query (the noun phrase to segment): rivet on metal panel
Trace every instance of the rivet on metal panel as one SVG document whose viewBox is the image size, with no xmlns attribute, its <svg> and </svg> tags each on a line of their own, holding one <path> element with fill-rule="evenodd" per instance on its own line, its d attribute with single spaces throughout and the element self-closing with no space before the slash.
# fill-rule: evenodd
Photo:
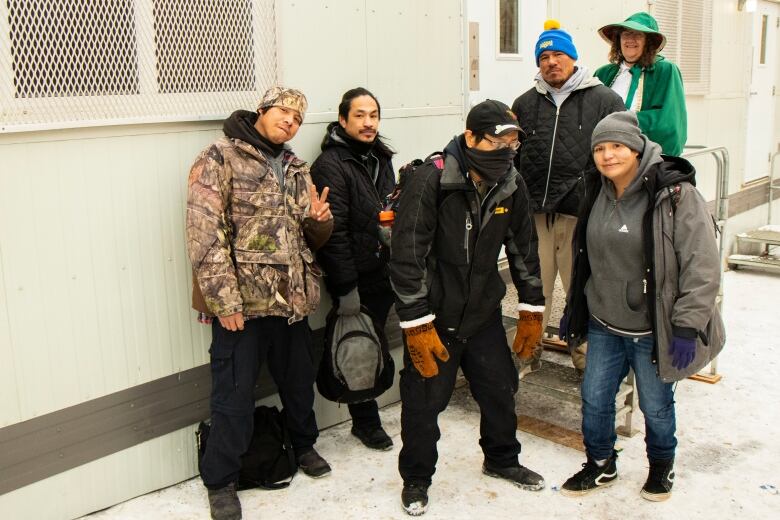
<svg viewBox="0 0 780 520">
<path fill-rule="evenodd" d="M 135 404 L 134 403 L 130 403 L 130 407 L 133 408 L 134 408 Z"/>
<path fill-rule="evenodd" d="M 64 458 L 64 454 L 62 453 L 60 453 L 58 454 L 59 458 Z"/>
</svg>

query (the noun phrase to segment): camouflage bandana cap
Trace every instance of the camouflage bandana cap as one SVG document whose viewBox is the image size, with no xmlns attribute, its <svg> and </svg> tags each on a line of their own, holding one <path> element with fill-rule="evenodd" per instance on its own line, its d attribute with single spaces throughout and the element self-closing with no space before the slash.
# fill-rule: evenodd
<svg viewBox="0 0 780 520">
<path fill-rule="evenodd" d="M 305 95 L 300 91 L 295 89 L 275 86 L 268 89 L 263 96 L 258 106 L 258 111 L 262 109 L 274 106 L 283 107 L 294 110 L 296 110 L 300 115 L 302 121 L 304 119 L 308 104 Z"/>
</svg>

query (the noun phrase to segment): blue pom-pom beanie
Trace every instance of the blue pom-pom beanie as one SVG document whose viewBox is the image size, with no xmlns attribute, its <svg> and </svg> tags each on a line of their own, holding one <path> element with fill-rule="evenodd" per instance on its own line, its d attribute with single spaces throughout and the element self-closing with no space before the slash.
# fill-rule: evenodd
<svg viewBox="0 0 780 520">
<path fill-rule="evenodd" d="M 578 55 L 570 34 L 560 28 L 560 24 L 555 20 L 548 20 L 545 24 L 545 29 L 540 35 L 535 47 L 535 53 L 536 65 L 539 66 L 539 57 L 545 51 L 559 51 L 565 53 L 574 60 L 578 60 Z"/>
</svg>

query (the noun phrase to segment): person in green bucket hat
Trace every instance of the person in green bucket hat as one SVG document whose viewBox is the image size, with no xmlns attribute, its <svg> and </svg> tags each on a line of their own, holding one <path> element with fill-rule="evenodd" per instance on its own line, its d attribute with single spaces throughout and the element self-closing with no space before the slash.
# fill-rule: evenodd
<svg viewBox="0 0 780 520">
<path fill-rule="evenodd" d="M 687 139 L 687 115 L 682 78 L 678 66 L 659 54 L 666 43 L 666 37 L 659 31 L 657 21 L 647 12 L 637 12 L 622 22 L 607 25 L 599 29 L 598 33 L 610 46 L 609 59 L 610 63 L 597 69 L 594 75 L 622 97 L 628 109 L 636 112 L 641 130 L 652 140 L 660 144 L 665 155 L 679 156 Z"/>
</svg>

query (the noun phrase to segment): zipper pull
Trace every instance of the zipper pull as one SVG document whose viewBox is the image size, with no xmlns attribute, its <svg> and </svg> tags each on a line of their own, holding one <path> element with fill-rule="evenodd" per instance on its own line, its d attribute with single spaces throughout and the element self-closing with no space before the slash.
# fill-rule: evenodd
<svg viewBox="0 0 780 520">
<path fill-rule="evenodd" d="M 647 294 L 647 280 L 645 279 L 643 279 L 643 294 Z"/>
<path fill-rule="evenodd" d="M 471 230 L 473 227 L 472 220 L 470 214 L 467 214 L 466 217 L 465 226 L 466 230 Z"/>
</svg>

